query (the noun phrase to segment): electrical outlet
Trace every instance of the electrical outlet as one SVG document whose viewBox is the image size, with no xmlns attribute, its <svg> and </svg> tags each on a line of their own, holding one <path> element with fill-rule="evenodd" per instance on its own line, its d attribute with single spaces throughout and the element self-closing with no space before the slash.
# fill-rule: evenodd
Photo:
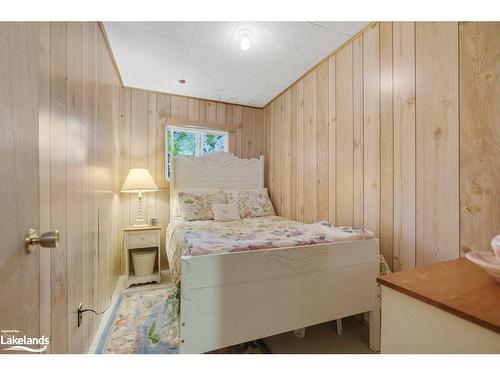
<svg viewBox="0 0 500 375">
<path fill-rule="evenodd" d="M 78 306 L 77 313 L 77 326 L 80 327 L 82 323 L 83 315 L 83 313 L 87 312 L 91 312 L 96 315 L 102 315 L 107 309 L 110 305 L 111 303 L 111 299 L 110 302 L 104 311 L 100 312 L 100 313 L 94 310 L 95 309 L 85 308 L 84 310 L 83 305 L 82 301 Z"/>
<path fill-rule="evenodd" d="M 83 304 L 81 301 L 79 305 L 78 304 L 77 315 L 77 326 L 80 327 L 82 323 L 83 305 Z"/>
</svg>

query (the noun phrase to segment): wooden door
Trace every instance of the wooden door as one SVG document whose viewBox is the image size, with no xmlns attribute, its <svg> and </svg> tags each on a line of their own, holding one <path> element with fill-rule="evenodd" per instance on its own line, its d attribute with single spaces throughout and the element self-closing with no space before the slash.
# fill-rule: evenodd
<svg viewBox="0 0 500 375">
<path fill-rule="evenodd" d="M 39 159 L 38 114 L 39 84 L 38 73 L 39 47 L 38 24 L 32 23 L 0 22 L 0 190 L 0 330 L 5 342 L 8 335 L 35 337 L 40 335 L 39 301 L 40 251 L 49 251 L 40 247 L 29 255 L 25 250 L 24 237 L 29 227 L 39 231 Z M 0 353 L 13 353 L 2 350 L 9 346 L 0 344 Z M 7 332 L 14 329 L 20 332 Z"/>
</svg>

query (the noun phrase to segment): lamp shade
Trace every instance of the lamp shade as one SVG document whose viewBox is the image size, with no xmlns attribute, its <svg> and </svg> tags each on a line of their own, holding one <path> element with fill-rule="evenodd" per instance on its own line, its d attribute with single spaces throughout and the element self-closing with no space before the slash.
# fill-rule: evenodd
<svg viewBox="0 0 500 375">
<path fill-rule="evenodd" d="M 154 181 L 148 169 L 142 168 L 133 168 L 135 169 L 130 169 L 121 190 L 122 193 L 154 192 L 158 190 L 157 186 Z"/>
</svg>

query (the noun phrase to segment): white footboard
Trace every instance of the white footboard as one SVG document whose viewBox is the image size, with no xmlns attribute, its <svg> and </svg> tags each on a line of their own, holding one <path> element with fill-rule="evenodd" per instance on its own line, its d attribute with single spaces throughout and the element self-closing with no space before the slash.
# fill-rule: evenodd
<svg viewBox="0 0 500 375">
<path fill-rule="evenodd" d="M 375 351 L 379 350 L 380 324 L 379 289 L 375 278 L 379 275 L 379 248 L 377 239 L 309 246 L 193 257 L 182 257 L 180 353 L 201 353 L 228 346 L 364 312 L 370 312 L 370 347 Z"/>
</svg>

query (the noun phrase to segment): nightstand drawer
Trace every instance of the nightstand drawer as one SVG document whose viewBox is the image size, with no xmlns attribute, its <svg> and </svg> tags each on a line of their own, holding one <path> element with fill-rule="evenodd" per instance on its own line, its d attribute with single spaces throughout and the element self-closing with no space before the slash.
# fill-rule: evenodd
<svg viewBox="0 0 500 375">
<path fill-rule="evenodd" d="M 138 232 L 136 233 L 129 233 L 128 236 L 129 242 L 127 247 L 131 248 L 154 247 L 159 246 L 159 232 Z"/>
</svg>

